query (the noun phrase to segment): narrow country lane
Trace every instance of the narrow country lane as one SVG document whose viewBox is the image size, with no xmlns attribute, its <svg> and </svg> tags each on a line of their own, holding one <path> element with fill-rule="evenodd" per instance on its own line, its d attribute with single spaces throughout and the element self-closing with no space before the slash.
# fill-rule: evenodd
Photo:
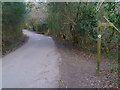
<svg viewBox="0 0 120 90">
<path fill-rule="evenodd" d="M 46 36 L 39 34 L 37 34 L 33 32 L 27 30 L 23 30 L 23 33 L 27 35 L 29 38 L 29 39 L 24 45 L 13 52 L 4 57 L 2 61 L 2 87 L 5 88 L 56 88 L 58 87 L 59 73 L 59 64 L 58 60 L 59 58 L 59 54 L 56 50 L 56 46 L 55 46 L 54 42 L 51 37 Z"/>
</svg>

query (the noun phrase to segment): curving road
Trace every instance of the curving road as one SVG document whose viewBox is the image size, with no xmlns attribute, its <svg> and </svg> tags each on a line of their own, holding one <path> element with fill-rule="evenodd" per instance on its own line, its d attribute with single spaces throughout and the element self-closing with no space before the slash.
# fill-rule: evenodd
<svg viewBox="0 0 120 90">
<path fill-rule="evenodd" d="M 29 38 L 29 39 L 23 46 L 11 53 L 6 56 L 2 59 L 2 87 L 5 88 L 56 88 L 58 87 L 59 73 L 59 63 L 58 61 L 59 57 L 59 53 L 56 52 L 56 47 L 54 43 L 54 42 L 51 37 L 46 36 L 39 34 L 37 34 L 33 32 L 27 30 L 23 30 L 23 33 L 27 35 Z"/>
</svg>

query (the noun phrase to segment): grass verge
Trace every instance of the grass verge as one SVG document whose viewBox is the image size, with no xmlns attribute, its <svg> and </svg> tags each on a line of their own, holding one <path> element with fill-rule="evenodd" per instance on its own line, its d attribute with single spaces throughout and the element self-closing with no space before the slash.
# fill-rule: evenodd
<svg viewBox="0 0 120 90">
<path fill-rule="evenodd" d="M 28 39 L 28 37 L 24 35 L 21 37 L 21 38 L 13 42 L 6 46 L 7 47 L 2 50 L 2 55 L 3 57 L 13 51 L 14 51 L 25 43 Z"/>
</svg>

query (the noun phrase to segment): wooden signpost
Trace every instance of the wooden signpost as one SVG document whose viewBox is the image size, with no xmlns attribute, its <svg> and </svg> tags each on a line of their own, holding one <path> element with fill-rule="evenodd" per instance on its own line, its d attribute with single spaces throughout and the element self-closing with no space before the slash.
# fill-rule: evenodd
<svg viewBox="0 0 120 90">
<path fill-rule="evenodd" d="M 115 27 L 113 23 L 112 23 L 104 16 L 103 15 L 104 19 L 109 23 L 105 23 L 99 22 L 98 25 L 98 37 L 97 50 L 97 55 L 98 53 L 97 60 L 97 68 L 96 72 L 97 70 L 97 74 L 98 76 L 100 71 L 100 67 L 101 53 L 101 39 L 102 35 L 101 28 L 103 26 L 107 27 L 105 26 L 111 26 L 115 28 L 115 30 L 119 32 L 120 34 L 120 31 Z"/>
</svg>

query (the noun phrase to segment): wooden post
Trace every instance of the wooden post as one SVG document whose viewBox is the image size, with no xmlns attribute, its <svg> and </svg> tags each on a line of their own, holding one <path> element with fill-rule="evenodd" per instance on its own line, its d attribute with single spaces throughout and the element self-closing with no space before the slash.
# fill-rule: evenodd
<svg viewBox="0 0 120 90">
<path fill-rule="evenodd" d="M 98 28 L 98 37 L 97 50 L 97 55 L 98 53 L 97 60 L 97 75 L 99 75 L 100 70 L 100 66 L 101 54 L 101 30 L 99 25 Z"/>
<path fill-rule="evenodd" d="M 97 49 L 97 55 L 98 53 L 97 60 L 97 70 L 96 68 L 97 75 L 99 75 L 100 69 L 101 55 L 101 37 L 102 37 L 101 33 L 102 35 L 100 27 L 103 26 L 110 26 L 114 27 L 116 31 L 120 33 L 120 31 L 116 28 L 114 24 L 109 21 L 105 16 L 103 16 L 107 21 L 109 23 L 105 23 L 99 22 L 98 25 L 98 36 Z"/>
</svg>

